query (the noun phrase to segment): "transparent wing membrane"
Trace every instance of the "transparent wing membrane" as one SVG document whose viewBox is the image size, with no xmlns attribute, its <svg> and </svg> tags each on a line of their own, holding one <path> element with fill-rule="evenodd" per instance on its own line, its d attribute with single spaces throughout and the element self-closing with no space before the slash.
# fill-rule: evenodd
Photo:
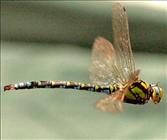
<svg viewBox="0 0 167 140">
<path fill-rule="evenodd" d="M 92 56 L 92 63 L 90 71 L 90 78 L 93 83 L 118 83 L 118 82 L 123 84 L 127 82 L 128 82 L 129 79 L 131 74 L 135 72 L 135 65 L 131 47 L 129 34 L 128 23 L 127 15 L 124 7 L 123 7 L 118 3 L 113 5 L 112 10 L 112 24 L 113 28 L 114 48 L 113 46 L 109 41 L 101 37 L 96 39 L 93 45 Z"/>
<path fill-rule="evenodd" d="M 127 93 L 128 87 L 131 83 L 138 79 L 139 71 L 139 70 L 135 71 L 135 65 L 131 47 L 129 33 L 128 21 L 127 14 L 125 8 L 118 3 L 117 3 L 113 5 L 112 10 L 112 24 L 113 32 L 114 48 L 113 46 L 109 41 L 101 37 L 96 39 L 93 45 L 92 56 L 92 63 L 90 71 L 90 78 L 93 83 L 104 84 L 119 83 L 124 87 L 108 96 L 98 102 L 97 101 L 96 107 L 104 111 L 110 111 L 114 112 L 119 111 L 119 112 L 123 110 L 123 100 L 126 93 Z M 126 85 L 126 87 L 123 86 Z"/>
<path fill-rule="evenodd" d="M 117 60 L 117 64 L 120 69 L 119 70 L 122 78 L 124 78 L 121 80 L 125 80 L 126 83 L 128 81 L 131 74 L 132 73 L 134 73 L 135 69 L 135 65 L 133 56 L 130 42 L 129 29 L 128 23 L 128 19 L 127 15 L 126 10 L 121 4 L 117 3 L 113 5 L 112 10 L 112 25 L 114 41 L 114 47 L 116 51 Z"/>
<path fill-rule="evenodd" d="M 116 83 L 121 82 L 121 80 L 119 78 L 120 73 L 119 72 L 116 62 L 115 50 L 112 45 L 109 41 L 101 37 L 100 37 L 96 39 L 93 45 L 92 56 L 92 62 L 90 70 L 90 78 L 93 83 L 103 84 Z"/>
<path fill-rule="evenodd" d="M 120 99 L 123 99 L 124 95 L 125 94 L 120 91 L 118 91 L 113 94 L 109 95 L 104 98 L 100 100 L 96 103 L 96 107 L 101 110 L 105 112 L 119 112 L 123 111 L 123 101 Z"/>
</svg>

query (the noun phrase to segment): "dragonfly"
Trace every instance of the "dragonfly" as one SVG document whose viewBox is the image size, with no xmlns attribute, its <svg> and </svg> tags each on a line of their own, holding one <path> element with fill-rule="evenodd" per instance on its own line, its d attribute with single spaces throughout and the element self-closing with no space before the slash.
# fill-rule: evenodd
<svg viewBox="0 0 167 140">
<path fill-rule="evenodd" d="M 4 86 L 4 91 L 11 90 L 25 89 L 42 88 L 60 88 L 82 90 L 87 90 L 92 92 L 103 93 L 108 94 L 104 98 L 100 100 L 96 103 L 96 107 L 102 111 L 111 112 L 120 112 L 124 110 L 124 103 L 127 103 L 137 105 L 143 105 L 150 100 L 155 104 L 159 103 L 164 94 L 163 89 L 157 84 L 150 84 L 144 81 L 139 78 L 140 70 L 135 68 L 135 63 L 132 51 L 130 40 L 128 20 L 127 13 L 125 7 L 119 3 L 115 3 L 112 7 L 112 20 L 113 40 L 113 44 L 105 38 L 101 37 L 96 38 L 93 44 L 92 51 L 90 73 L 90 83 L 82 83 L 70 81 L 60 81 L 56 80 L 44 81 L 37 81 L 23 82 L 16 84 L 12 84 Z"/>
</svg>

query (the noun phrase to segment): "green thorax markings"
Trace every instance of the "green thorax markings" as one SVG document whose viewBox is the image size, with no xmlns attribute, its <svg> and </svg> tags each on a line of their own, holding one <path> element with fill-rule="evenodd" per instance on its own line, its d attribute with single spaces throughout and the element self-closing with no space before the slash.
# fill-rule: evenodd
<svg viewBox="0 0 167 140">
<path fill-rule="evenodd" d="M 125 97 L 124 101 L 128 103 L 139 104 L 143 104 L 147 103 L 150 98 L 151 94 L 150 90 L 148 89 L 150 89 L 150 85 L 147 83 L 141 80 L 139 80 L 131 84 L 128 91 L 125 95 Z"/>
</svg>

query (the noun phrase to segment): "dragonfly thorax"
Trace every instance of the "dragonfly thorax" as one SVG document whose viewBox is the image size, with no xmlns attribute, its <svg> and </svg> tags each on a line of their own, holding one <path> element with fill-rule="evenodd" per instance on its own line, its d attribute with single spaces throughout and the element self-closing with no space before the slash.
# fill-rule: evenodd
<svg viewBox="0 0 167 140">
<path fill-rule="evenodd" d="M 128 90 L 129 89 L 128 93 L 126 95 L 125 93 L 125 97 L 124 101 L 127 103 L 138 104 L 144 104 L 148 102 L 148 100 L 150 100 L 151 95 L 153 91 L 150 85 L 150 84 L 147 83 L 141 80 L 138 80 L 134 82 L 129 86 Z"/>
</svg>

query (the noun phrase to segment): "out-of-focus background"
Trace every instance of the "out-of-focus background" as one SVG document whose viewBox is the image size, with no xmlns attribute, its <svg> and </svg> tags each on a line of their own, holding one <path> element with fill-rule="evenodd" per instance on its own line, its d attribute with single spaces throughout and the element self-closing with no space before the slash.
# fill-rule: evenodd
<svg viewBox="0 0 167 140">
<path fill-rule="evenodd" d="M 129 139 L 167 139 L 167 124 L 166 97 L 163 98 L 161 103 L 157 105 L 152 104 L 151 102 L 143 106 L 138 106 L 125 104 L 125 111 L 119 114 L 105 113 L 100 111 L 95 108 L 95 102 L 106 96 L 105 95 L 83 91 L 79 91 L 59 89 L 44 89 L 26 90 L 3 92 L 3 85 L 24 81 L 39 80 L 66 80 L 82 82 L 89 82 L 89 69 L 92 43 L 97 36 L 102 36 L 112 41 L 111 8 L 113 2 L 93 2 L 84 1 L 80 2 L 38 1 L 34 2 L 18 1 L 3 1 L 1 4 L 1 97 L 1 138 L 4 139 Z M 145 80 L 151 83 L 158 83 L 167 91 L 167 2 L 142 2 L 120 2 L 126 7 L 128 15 L 131 40 L 137 68 L 141 69 L 141 79 Z"/>
</svg>

